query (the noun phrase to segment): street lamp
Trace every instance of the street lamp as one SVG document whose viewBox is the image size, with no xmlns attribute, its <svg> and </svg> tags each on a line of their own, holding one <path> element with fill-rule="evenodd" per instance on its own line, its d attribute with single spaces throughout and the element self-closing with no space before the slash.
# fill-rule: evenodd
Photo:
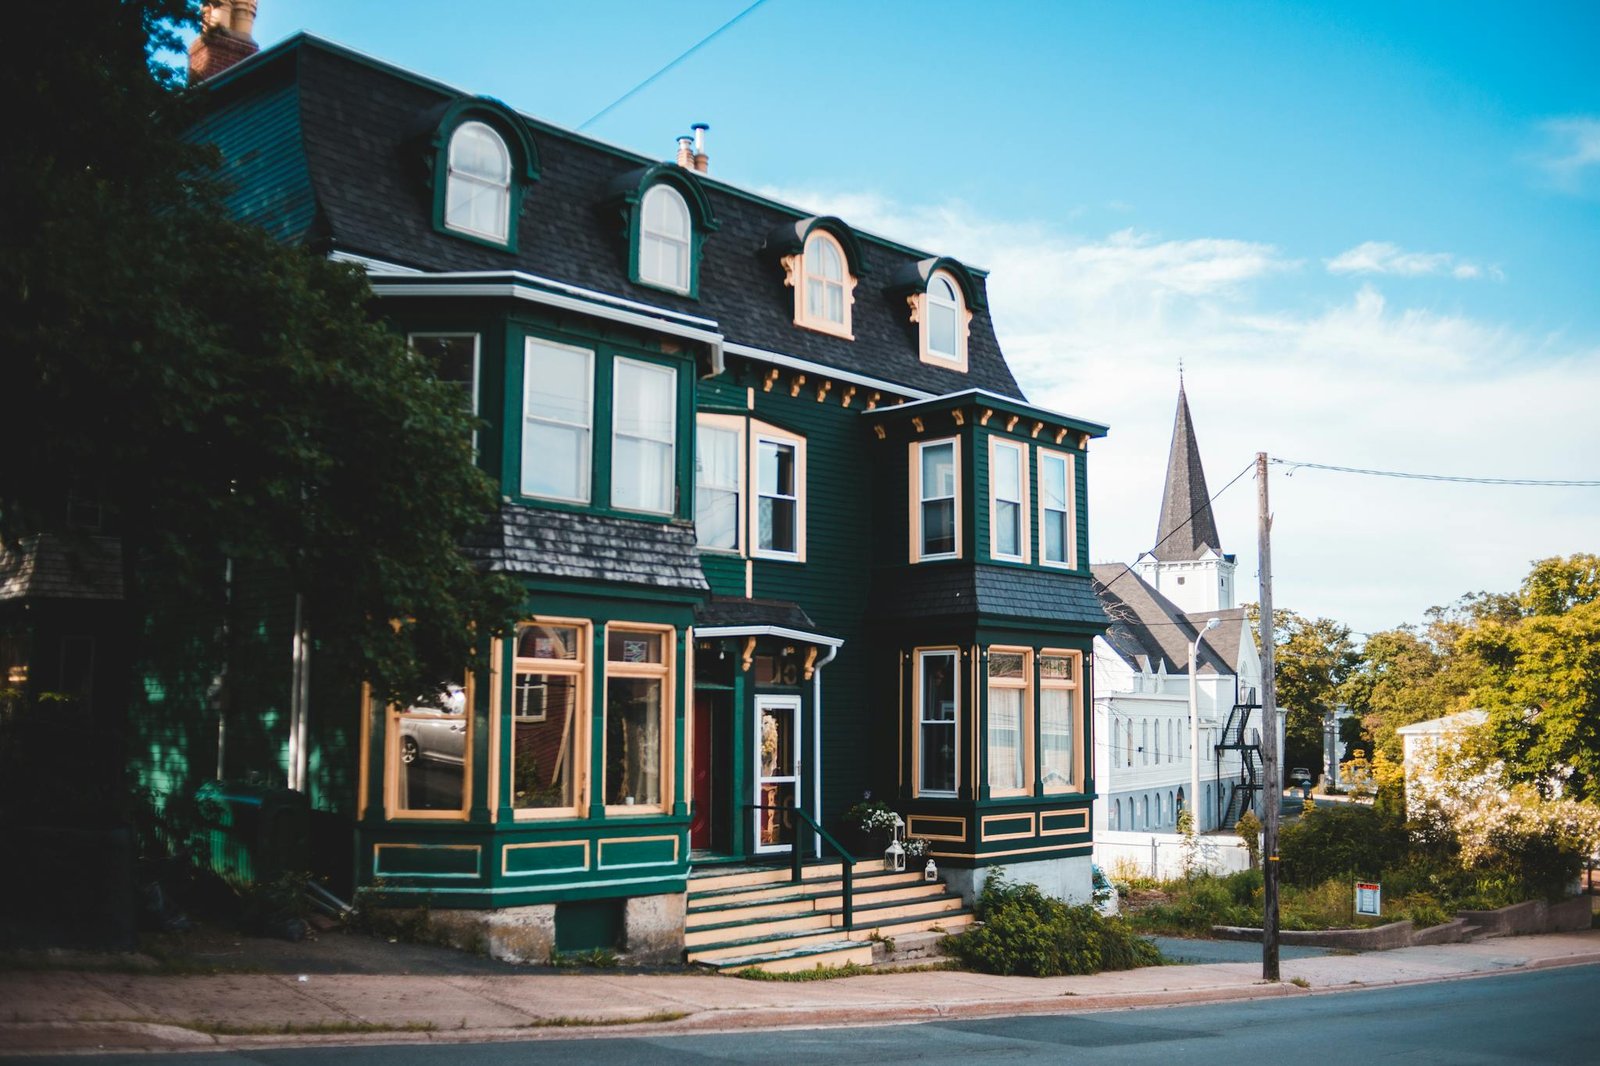
<svg viewBox="0 0 1600 1066">
<path fill-rule="evenodd" d="M 1198 834 L 1202 827 L 1198 813 L 1199 809 L 1199 740 L 1197 686 L 1197 659 L 1198 647 L 1207 632 L 1219 626 L 1220 619 L 1212 616 L 1206 623 L 1194 640 L 1190 643 L 1188 661 L 1190 733 L 1190 795 L 1187 806 L 1191 815 L 1194 831 Z"/>
</svg>

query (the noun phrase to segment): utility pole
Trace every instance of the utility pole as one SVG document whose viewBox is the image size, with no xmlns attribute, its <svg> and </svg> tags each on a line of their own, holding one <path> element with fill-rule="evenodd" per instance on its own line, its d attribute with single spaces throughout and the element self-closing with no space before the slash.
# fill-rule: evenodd
<svg viewBox="0 0 1600 1066">
<path fill-rule="evenodd" d="M 1275 676 L 1275 641 L 1272 596 L 1270 549 L 1271 518 L 1268 494 L 1268 455 L 1264 452 L 1257 454 L 1259 565 L 1259 637 L 1263 675 L 1261 700 L 1264 759 L 1263 797 L 1265 810 L 1263 851 L 1264 859 L 1263 979 L 1273 981 L 1279 980 L 1279 956 L 1278 839 L 1282 793 L 1279 760 Z"/>
</svg>

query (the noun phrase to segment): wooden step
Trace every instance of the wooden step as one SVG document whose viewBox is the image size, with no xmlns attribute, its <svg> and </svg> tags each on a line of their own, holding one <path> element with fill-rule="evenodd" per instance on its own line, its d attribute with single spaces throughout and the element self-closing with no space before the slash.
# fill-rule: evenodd
<svg viewBox="0 0 1600 1066">
<path fill-rule="evenodd" d="M 704 892 L 692 886 L 688 894 L 688 904 L 691 910 L 776 898 L 842 892 L 842 877 L 808 877 L 797 883 L 787 878 L 749 885 L 712 889 Z M 903 873 L 874 873 L 856 876 L 853 880 L 855 892 L 862 893 L 892 887 L 926 884 L 921 874 L 908 871 Z"/>
<path fill-rule="evenodd" d="M 711 965 L 719 972 L 724 973 L 753 968 L 775 973 L 803 971 L 821 967 L 833 967 L 851 964 L 866 966 L 872 964 L 873 946 L 870 942 L 834 941 L 723 959 Z"/>
<path fill-rule="evenodd" d="M 717 889 L 756 886 L 780 881 L 789 882 L 792 876 L 792 868 L 786 864 L 754 870 L 742 870 L 730 873 L 718 873 L 716 867 L 708 867 L 703 874 L 691 870 L 688 887 L 691 895 Z M 837 861 L 806 864 L 803 868 L 803 877 L 808 880 L 842 877 L 843 864 Z M 883 872 L 882 858 L 858 860 L 854 866 L 856 876 Z"/>
<path fill-rule="evenodd" d="M 786 916 L 772 916 L 760 921 L 760 917 L 704 925 L 686 930 L 685 945 L 690 948 L 723 940 L 731 936 L 743 935 L 743 930 L 758 929 L 763 933 L 779 933 L 791 931 L 834 927 L 837 923 L 831 912 L 812 912 Z"/>
<path fill-rule="evenodd" d="M 829 919 L 826 925 L 793 926 L 759 921 L 726 925 L 695 932 L 696 943 L 689 948 L 687 955 L 690 962 L 714 961 L 729 955 L 747 954 L 762 943 L 796 945 L 835 939 L 867 940 L 877 930 L 888 936 L 892 930 L 923 930 L 935 924 L 954 923 L 961 916 L 971 917 L 958 895 L 949 894 L 940 898 L 911 904 L 891 904 L 855 910 L 854 930 L 842 931 L 843 911 L 814 916 Z"/>
</svg>

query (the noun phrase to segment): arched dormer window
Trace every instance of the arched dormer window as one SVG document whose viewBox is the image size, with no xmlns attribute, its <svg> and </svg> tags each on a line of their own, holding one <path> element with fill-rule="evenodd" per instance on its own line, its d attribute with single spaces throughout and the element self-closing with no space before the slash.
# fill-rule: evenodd
<svg viewBox="0 0 1600 1066">
<path fill-rule="evenodd" d="M 833 217 L 812 217 L 779 227 L 768 236 L 768 250 L 779 257 L 785 272 L 784 283 L 794 290 L 794 321 L 795 325 L 853 340 L 852 313 L 857 278 L 863 273 L 861 250 L 848 226 Z"/>
<path fill-rule="evenodd" d="M 905 264 L 898 269 L 887 290 L 891 294 L 903 296 L 909 308 L 909 321 L 915 332 L 919 360 L 928 365 L 964 372 L 969 369 L 968 341 L 975 310 L 982 310 L 985 305 L 983 292 L 972 272 L 954 259 L 938 257 Z"/>
<path fill-rule="evenodd" d="M 650 188 L 643 200 L 640 225 L 638 269 L 640 281 L 687 294 L 691 288 L 692 243 L 692 221 L 688 206 L 681 194 L 669 185 L 658 183 Z"/>
<path fill-rule="evenodd" d="M 470 121 L 461 124 L 451 136 L 447 158 L 444 224 L 448 228 L 500 244 L 507 243 L 510 226 L 512 169 L 509 152 L 503 139 L 484 122 Z"/>
<path fill-rule="evenodd" d="M 850 304 L 844 254 L 836 239 L 826 232 L 818 232 L 811 235 L 806 242 L 802 270 L 804 286 L 802 324 L 850 335 Z"/>
<path fill-rule="evenodd" d="M 516 252 L 519 219 L 524 191 L 540 176 L 537 149 L 521 117 L 497 101 L 483 97 L 462 97 L 440 104 L 418 116 L 413 142 L 427 167 L 433 204 L 432 223 L 437 232 L 504 251 Z"/>
<path fill-rule="evenodd" d="M 966 311 L 959 289 L 948 275 L 938 271 L 931 277 L 926 295 L 926 305 L 922 323 L 922 356 L 925 361 L 946 362 L 966 368 Z"/>
</svg>

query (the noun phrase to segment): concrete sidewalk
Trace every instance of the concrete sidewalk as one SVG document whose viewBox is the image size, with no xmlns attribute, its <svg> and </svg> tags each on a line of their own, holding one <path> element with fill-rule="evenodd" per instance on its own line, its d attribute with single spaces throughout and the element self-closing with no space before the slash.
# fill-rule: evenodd
<svg viewBox="0 0 1600 1066">
<path fill-rule="evenodd" d="M 0 973 L 0 1054 L 150 1050 L 167 1052 L 313 1045 L 511 1041 L 537 1038 L 875 1024 L 993 1015 L 1079 1012 L 1312 994 L 1600 961 L 1600 929 L 1371 953 L 1284 959 L 1280 984 L 1262 983 L 1259 962 L 1156 967 L 1084 977 L 1044 979 L 998 977 L 954 971 L 885 972 L 816 982 L 773 982 L 695 974 L 632 974 L 625 972 L 397 975 L 359 974 L 170 976 L 44 971 Z"/>
</svg>

